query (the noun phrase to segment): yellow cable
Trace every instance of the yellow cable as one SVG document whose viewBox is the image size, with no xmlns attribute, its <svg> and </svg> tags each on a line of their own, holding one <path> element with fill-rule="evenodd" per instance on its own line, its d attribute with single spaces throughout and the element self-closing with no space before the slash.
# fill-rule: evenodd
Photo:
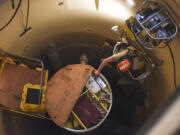
<svg viewBox="0 0 180 135">
<path fill-rule="evenodd" d="M 45 119 L 43 117 L 39 116 L 26 113 L 18 111 L 12 109 L 8 109 L 3 107 L 0 107 L 1 110 L 11 111 L 12 112 L 17 113 L 28 116 L 41 119 Z"/>
<path fill-rule="evenodd" d="M 85 129 L 87 129 L 87 128 L 80 119 L 75 113 L 73 110 L 72 113 L 74 116 L 78 121 L 81 126 Z"/>
<path fill-rule="evenodd" d="M 89 89 L 88 89 L 80 95 L 80 97 L 84 95 L 89 92 Z"/>
</svg>

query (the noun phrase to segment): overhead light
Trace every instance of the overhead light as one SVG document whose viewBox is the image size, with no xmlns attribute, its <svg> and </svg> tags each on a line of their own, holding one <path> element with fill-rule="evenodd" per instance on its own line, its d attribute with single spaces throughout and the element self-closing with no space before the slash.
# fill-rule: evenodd
<svg viewBox="0 0 180 135">
<path fill-rule="evenodd" d="M 135 4 L 134 0 L 126 0 L 127 5 L 130 7 L 136 6 L 135 5 Z"/>
<path fill-rule="evenodd" d="M 130 16 L 132 16 L 133 13 L 131 11 L 127 6 L 126 4 L 121 1 L 113 0 L 99 0 L 99 12 L 100 12 L 105 15 L 115 18 L 118 18 L 123 21 L 127 20 Z"/>
</svg>

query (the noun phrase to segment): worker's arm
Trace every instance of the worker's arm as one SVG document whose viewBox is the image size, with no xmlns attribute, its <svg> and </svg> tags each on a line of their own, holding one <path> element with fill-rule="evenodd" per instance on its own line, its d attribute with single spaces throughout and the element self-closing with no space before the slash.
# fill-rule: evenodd
<svg viewBox="0 0 180 135">
<path fill-rule="evenodd" d="M 119 57 L 120 59 L 121 57 L 126 55 L 128 51 L 128 49 L 124 50 L 107 58 L 103 60 L 97 70 L 94 72 L 95 76 L 98 76 L 103 68 L 109 63 L 114 61 L 118 61 Z"/>
</svg>

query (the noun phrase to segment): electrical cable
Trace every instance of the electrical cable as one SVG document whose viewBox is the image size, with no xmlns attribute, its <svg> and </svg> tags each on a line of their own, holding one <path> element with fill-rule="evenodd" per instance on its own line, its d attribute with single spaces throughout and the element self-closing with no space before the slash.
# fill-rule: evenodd
<svg viewBox="0 0 180 135">
<path fill-rule="evenodd" d="M 167 45 L 172 59 L 173 64 L 174 78 L 174 83 L 175 89 L 177 89 L 176 76 L 176 68 L 174 55 L 172 50 L 169 44 Z"/>
<path fill-rule="evenodd" d="M 10 0 L 12 1 L 12 9 L 16 8 L 15 7 L 15 5 L 14 0 Z"/>
<path fill-rule="evenodd" d="M 26 31 L 27 32 L 33 28 L 29 27 L 28 28 L 29 16 L 30 4 L 30 0 L 28 0 L 27 3 L 27 10 L 26 23 L 24 30 L 19 36 L 22 37 L 25 33 L 26 35 Z"/>
<path fill-rule="evenodd" d="M 26 24 L 25 29 L 27 29 L 29 20 L 29 12 L 30 4 L 30 0 L 28 0 L 27 9 L 27 13 Z"/>
<path fill-rule="evenodd" d="M 21 5 L 22 1 L 23 0 L 19 0 L 18 6 L 17 7 L 14 13 L 10 19 L 4 26 L 0 28 L 0 31 L 4 30 L 13 20 L 15 17 Z"/>
</svg>

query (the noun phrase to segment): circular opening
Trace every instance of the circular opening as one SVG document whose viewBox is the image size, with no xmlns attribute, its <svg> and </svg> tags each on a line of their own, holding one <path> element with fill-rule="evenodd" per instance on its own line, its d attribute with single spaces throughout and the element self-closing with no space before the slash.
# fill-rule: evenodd
<svg viewBox="0 0 180 135">
<path fill-rule="evenodd" d="M 74 108 L 72 113 L 67 122 L 64 128 L 72 132 L 79 133 L 86 133 L 94 130 L 97 128 L 105 121 L 111 110 L 113 98 L 112 95 L 112 91 L 110 86 L 108 82 L 105 77 L 101 74 L 100 75 L 100 76 L 96 78 L 95 76 L 91 76 L 87 82 L 86 86 L 81 94 L 81 95 Z M 75 124 L 76 122 L 76 126 Z"/>
</svg>

